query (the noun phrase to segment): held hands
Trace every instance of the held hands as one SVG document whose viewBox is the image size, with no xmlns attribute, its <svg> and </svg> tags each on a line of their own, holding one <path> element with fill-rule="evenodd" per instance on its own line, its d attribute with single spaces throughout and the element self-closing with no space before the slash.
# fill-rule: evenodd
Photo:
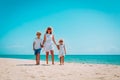
<svg viewBox="0 0 120 80">
<path fill-rule="evenodd" d="M 45 46 L 41 45 L 41 49 L 42 48 Z"/>
<path fill-rule="evenodd" d="M 59 50 L 60 49 L 59 45 L 56 45 L 57 49 Z"/>
</svg>

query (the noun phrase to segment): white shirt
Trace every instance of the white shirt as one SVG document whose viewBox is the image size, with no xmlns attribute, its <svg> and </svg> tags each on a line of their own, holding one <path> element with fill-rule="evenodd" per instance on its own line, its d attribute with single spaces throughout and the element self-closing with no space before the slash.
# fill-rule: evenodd
<svg viewBox="0 0 120 80">
<path fill-rule="evenodd" d="M 65 49 L 64 51 L 65 46 L 64 43 L 63 45 L 59 45 L 60 48 L 59 53 L 61 54 L 65 54 Z"/>
<path fill-rule="evenodd" d="M 41 48 L 42 40 L 42 39 L 35 38 L 34 44 L 35 42 L 34 48 L 36 49 L 40 49 Z"/>
</svg>

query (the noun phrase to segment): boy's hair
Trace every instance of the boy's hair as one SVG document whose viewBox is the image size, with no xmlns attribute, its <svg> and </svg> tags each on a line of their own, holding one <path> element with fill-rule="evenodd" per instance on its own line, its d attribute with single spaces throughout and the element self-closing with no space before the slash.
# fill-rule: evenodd
<svg viewBox="0 0 120 80">
<path fill-rule="evenodd" d="M 41 35 L 41 32 L 37 32 L 36 35 Z"/>
<path fill-rule="evenodd" d="M 62 40 L 64 39 L 61 39 L 60 38 L 59 43 L 64 41 Z"/>
<path fill-rule="evenodd" d="M 51 30 L 50 34 L 52 34 L 52 27 L 48 27 L 46 31 L 46 34 L 48 34 L 48 30 Z"/>
</svg>

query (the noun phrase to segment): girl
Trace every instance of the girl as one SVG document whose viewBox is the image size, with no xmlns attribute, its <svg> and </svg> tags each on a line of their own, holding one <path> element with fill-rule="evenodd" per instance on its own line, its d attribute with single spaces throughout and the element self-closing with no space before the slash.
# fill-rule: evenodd
<svg viewBox="0 0 120 80">
<path fill-rule="evenodd" d="M 46 35 L 45 33 L 43 42 L 44 48 L 45 53 L 46 51 L 46 64 L 48 64 L 48 59 L 49 53 L 51 53 L 52 59 L 52 63 L 54 66 L 54 51 L 53 42 L 57 47 L 56 41 L 55 43 L 54 35 L 51 33 L 53 32 L 51 27 L 48 27 L 46 31 Z"/>
<path fill-rule="evenodd" d="M 60 65 L 64 65 L 64 57 L 66 53 L 66 49 L 64 43 L 63 45 L 63 40 L 59 40 L 58 51 L 59 49 L 59 56 L 58 56 L 60 59 Z"/>
</svg>

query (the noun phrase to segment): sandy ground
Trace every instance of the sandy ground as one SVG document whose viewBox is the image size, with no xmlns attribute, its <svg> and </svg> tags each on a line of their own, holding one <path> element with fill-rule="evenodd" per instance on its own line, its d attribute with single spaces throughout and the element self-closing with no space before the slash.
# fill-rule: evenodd
<svg viewBox="0 0 120 80">
<path fill-rule="evenodd" d="M 65 65 L 59 65 L 58 61 L 57 63 L 56 61 L 55 65 L 51 65 L 50 61 L 49 64 L 50 65 L 46 65 L 44 61 L 43 62 L 42 60 L 40 65 L 34 65 L 35 61 L 31 60 L 15 59 L 10 59 L 0 58 L 0 80 L 120 80 L 120 66 L 116 65 L 99 64 L 91 64 L 69 63 L 65 63 Z"/>
</svg>

